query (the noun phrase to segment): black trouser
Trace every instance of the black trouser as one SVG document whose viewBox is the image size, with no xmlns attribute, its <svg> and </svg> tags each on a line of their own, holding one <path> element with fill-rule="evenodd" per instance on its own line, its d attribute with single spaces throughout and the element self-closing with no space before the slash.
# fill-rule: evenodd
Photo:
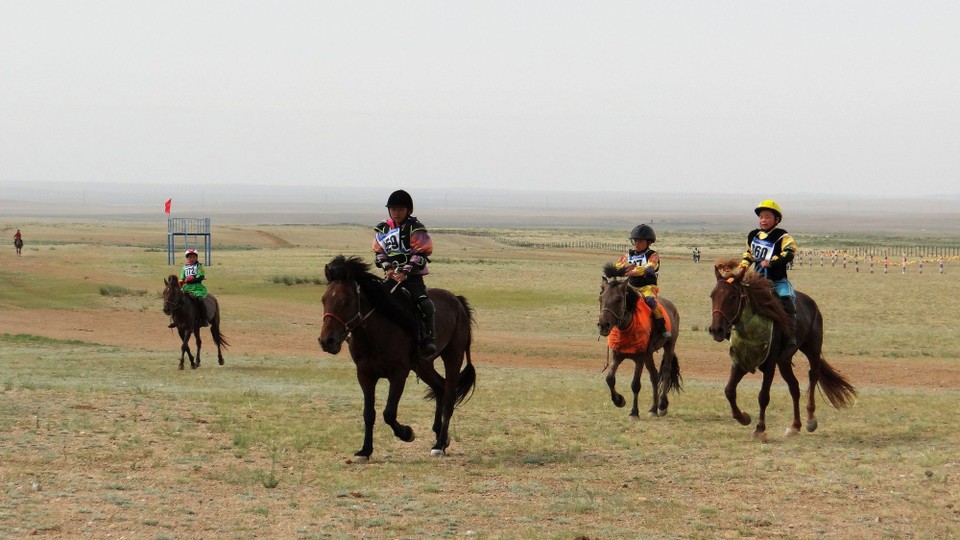
<svg viewBox="0 0 960 540">
<path fill-rule="evenodd" d="M 420 318 L 421 342 L 425 343 L 434 341 L 435 324 L 434 321 L 435 307 L 432 301 L 428 298 L 423 276 L 408 274 L 408 277 L 400 284 L 410 294 L 420 313 Z"/>
</svg>

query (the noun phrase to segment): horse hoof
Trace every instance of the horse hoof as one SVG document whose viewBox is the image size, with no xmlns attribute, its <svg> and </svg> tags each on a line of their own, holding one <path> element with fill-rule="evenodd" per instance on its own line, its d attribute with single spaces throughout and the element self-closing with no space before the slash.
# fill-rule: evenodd
<svg viewBox="0 0 960 540">
<path fill-rule="evenodd" d="M 806 429 L 807 431 L 812 433 L 813 432 L 817 429 L 818 425 L 817 419 L 813 419 L 807 422 Z"/>
<path fill-rule="evenodd" d="M 219 358 L 218 362 L 220 366 L 221 365 L 224 365 L 224 360 L 223 358 Z"/>
<path fill-rule="evenodd" d="M 655 411 L 649 411 L 648 413 L 648 417 L 652 418 L 656 418 L 658 417 L 658 413 Z"/>
<path fill-rule="evenodd" d="M 441 449 L 432 449 L 431 452 L 431 456 L 436 457 L 441 457 L 445 456 L 445 451 Z"/>
<path fill-rule="evenodd" d="M 766 443 L 767 441 L 767 435 L 765 431 L 755 431 L 753 435 L 753 438 L 757 440 L 758 442 L 762 443 Z"/>
<path fill-rule="evenodd" d="M 745 426 L 750 424 L 752 420 L 750 415 L 748 413 L 744 412 L 742 414 L 737 420 L 740 424 Z"/>
<path fill-rule="evenodd" d="M 658 410 L 658 413 L 660 417 L 664 417 L 667 416 L 667 410 L 666 408 Z"/>
<path fill-rule="evenodd" d="M 798 429 L 791 426 L 792 427 L 788 427 L 785 431 L 785 436 L 787 437 L 791 437 L 795 436 L 799 433 Z"/>
<path fill-rule="evenodd" d="M 365 463 L 370 461 L 370 457 L 366 455 L 356 454 L 355 454 L 352 460 L 348 461 L 354 462 Z"/>
<path fill-rule="evenodd" d="M 626 402 L 625 398 L 624 397 L 618 394 L 613 396 L 612 395 L 612 400 L 616 407 L 621 408 L 625 406 Z"/>
</svg>

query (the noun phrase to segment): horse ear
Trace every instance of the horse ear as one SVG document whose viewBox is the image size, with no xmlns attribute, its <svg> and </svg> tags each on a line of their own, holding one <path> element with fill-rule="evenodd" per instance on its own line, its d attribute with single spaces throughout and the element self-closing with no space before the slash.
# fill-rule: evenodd
<svg viewBox="0 0 960 540">
<path fill-rule="evenodd" d="M 607 277 L 606 276 L 602 276 L 602 283 L 604 284 L 608 284 L 609 282 Z"/>
<path fill-rule="evenodd" d="M 719 281 L 723 279 L 723 277 L 720 271 L 720 265 L 718 264 L 716 265 L 715 266 L 715 275 L 717 280 Z"/>
</svg>

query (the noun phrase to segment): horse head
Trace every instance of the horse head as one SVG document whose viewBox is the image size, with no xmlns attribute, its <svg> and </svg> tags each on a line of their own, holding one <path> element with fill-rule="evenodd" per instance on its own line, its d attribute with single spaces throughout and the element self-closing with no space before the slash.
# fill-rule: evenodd
<svg viewBox="0 0 960 540">
<path fill-rule="evenodd" d="M 715 266 L 716 285 L 711 293 L 712 305 L 712 316 L 709 332 L 715 341 L 721 342 L 730 337 L 732 328 L 739 320 L 745 304 L 746 294 L 742 284 L 746 268 L 739 266 L 739 261 L 718 261 Z"/>
<path fill-rule="evenodd" d="M 618 268 L 612 263 L 607 263 L 604 267 L 599 299 L 600 303 L 600 313 L 597 324 L 600 336 L 608 336 L 614 326 L 622 329 L 628 327 L 632 320 L 638 298 L 638 292 L 629 286 L 624 278 L 626 272 L 626 268 Z"/>
<path fill-rule="evenodd" d="M 164 302 L 163 313 L 169 316 L 172 315 L 174 311 L 180 307 L 184 302 L 182 289 L 180 287 L 178 279 L 176 275 L 170 275 L 164 282 L 164 290 L 162 296 Z"/>
<path fill-rule="evenodd" d="M 357 257 L 346 257 L 339 255 L 325 265 L 324 272 L 328 284 L 322 298 L 324 312 L 320 335 L 317 339 L 323 351 L 334 355 L 338 354 L 350 333 L 360 320 L 359 303 L 359 292 L 357 284 L 357 277 L 369 274 L 369 265 Z"/>
</svg>

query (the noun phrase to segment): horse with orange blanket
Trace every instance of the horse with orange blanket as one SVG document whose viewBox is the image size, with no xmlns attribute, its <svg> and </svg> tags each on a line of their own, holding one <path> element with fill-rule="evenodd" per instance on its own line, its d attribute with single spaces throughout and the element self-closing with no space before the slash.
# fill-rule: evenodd
<svg viewBox="0 0 960 540">
<path fill-rule="evenodd" d="M 629 415 L 639 417 L 638 401 L 643 367 L 647 369 L 653 393 L 653 400 L 649 416 L 666 416 L 668 407 L 668 392 L 682 390 L 679 361 L 675 353 L 675 349 L 679 333 L 679 314 L 675 305 L 666 298 L 658 297 L 657 301 L 665 316 L 665 323 L 671 335 L 667 339 L 658 332 L 651 332 L 653 326 L 650 308 L 636 290 L 628 284 L 625 278 L 626 268 L 618 268 L 611 262 L 604 266 L 600 297 L 599 334 L 607 338 L 612 357 L 606 377 L 613 403 L 618 407 L 626 406 L 625 398 L 616 391 L 616 371 L 623 360 L 629 359 L 635 361 L 635 370 L 631 388 L 633 392 L 633 405 Z M 653 353 L 663 350 L 659 372 L 653 361 Z"/>
</svg>

